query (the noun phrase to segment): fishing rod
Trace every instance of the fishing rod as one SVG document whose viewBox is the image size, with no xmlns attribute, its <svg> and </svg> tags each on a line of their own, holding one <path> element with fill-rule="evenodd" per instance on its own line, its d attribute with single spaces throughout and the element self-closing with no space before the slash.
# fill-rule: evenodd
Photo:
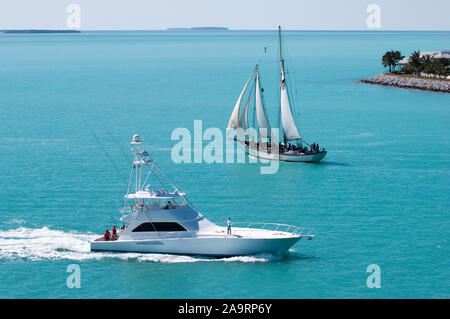
<svg viewBox="0 0 450 319">
<path fill-rule="evenodd" d="M 116 171 L 116 172 L 122 181 L 127 185 L 128 185 L 128 183 L 124 177 L 123 179 L 123 177 L 118 167 L 117 167 L 109 153 L 108 153 L 100 141 L 100 140 L 89 125 L 87 125 L 87 126 L 91 133 L 94 137 L 102 149 L 105 155 L 107 156 L 111 163 L 114 167 Z"/>
<path fill-rule="evenodd" d="M 128 157 L 125 153 L 123 149 L 115 138 L 107 127 L 103 125 L 103 126 L 108 133 L 112 139 L 116 144 L 119 148 L 123 156 L 128 162 L 131 166 L 132 163 Z"/>
</svg>

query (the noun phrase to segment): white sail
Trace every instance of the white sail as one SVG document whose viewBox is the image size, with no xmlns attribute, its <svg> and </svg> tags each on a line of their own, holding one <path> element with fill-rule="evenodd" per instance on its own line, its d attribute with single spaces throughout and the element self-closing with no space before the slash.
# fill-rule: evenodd
<svg viewBox="0 0 450 319">
<path fill-rule="evenodd" d="M 281 98 L 281 118 L 284 135 L 287 140 L 301 139 L 301 137 L 295 124 L 289 102 L 289 100 L 285 80 L 284 75 L 282 75 L 281 90 L 280 96 Z"/>
<path fill-rule="evenodd" d="M 251 79 L 253 75 L 251 75 L 245 85 L 236 103 L 229 121 L 227 129 L 233 129 L 238 128 L 240 127 L 239 114 L 240 105 L 245 92 Z"/>
<path fill-rule="evenodd" d="M 264 110 L 264 108 L 262 100 L 258 73 L 256 73 L 256 77 L 255 100 L 255 104 L 258 126 L 259 134 L 260 138 L 270 138 L 271 128 Z"/>
<path fill-rule="evenodd" d="M 239 122 L 239 126 L 244 130 L 248 129 L 248 109 L 249 101 L 248 99 L 244 106 Z"/>
</svg>

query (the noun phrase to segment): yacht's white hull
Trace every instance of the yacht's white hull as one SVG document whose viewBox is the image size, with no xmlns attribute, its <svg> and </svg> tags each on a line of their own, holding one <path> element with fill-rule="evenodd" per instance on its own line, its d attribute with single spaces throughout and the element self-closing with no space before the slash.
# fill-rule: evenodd
<svg viewBox="0 0 450 319">
<path fill-rule="evenodd" d="M 197 255 L 218 257 L 247 255 L 265 252 L 275 253 L 286 251 L 302 237 L 298 236 L 294 236 L 286 238 L 242 238 L 229 236 L 223 237 L 210 238 L 206 237 L 154 239 L 144 240 L 127 240 L 105 241 L 95 241 L 91 242 L 91 251 L 98 251 L 138 252 L 149 253 L 178 254 L 185 255 Z"/>
<path fill-rule="evenodd" d="M 286 153 L 274 154 L 260 150 L 253 149 L 245 145 L 245 149 L 247 154 L 251 156 L 269 160 L 274 160 L 290 162 L 318 162 L 322 160 L 326 156 L 327 152 L 326 151 L 322 151 L 312 154 L 299 154 L 291 153 L 293 154 Z"/>
</svg>

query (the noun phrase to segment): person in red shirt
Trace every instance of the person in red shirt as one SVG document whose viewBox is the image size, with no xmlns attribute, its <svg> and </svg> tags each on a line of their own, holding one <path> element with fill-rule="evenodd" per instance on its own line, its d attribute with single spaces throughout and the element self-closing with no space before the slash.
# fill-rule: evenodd
<svg viewBox="0 0 450 319">
<path fill-rule="evenodd" d="M 104 235 L 104 239 L 107 241 L 109 241 L 111 239 L 111 235 L 108 229 L 107 229 Z"/>
<path fill-rule="evenodd" d="M 115 224 L 112 229 L 112 238 L 110 239 L 114 240 L 117 240 L 118 238 L 116 227 Z"/>
</svg>

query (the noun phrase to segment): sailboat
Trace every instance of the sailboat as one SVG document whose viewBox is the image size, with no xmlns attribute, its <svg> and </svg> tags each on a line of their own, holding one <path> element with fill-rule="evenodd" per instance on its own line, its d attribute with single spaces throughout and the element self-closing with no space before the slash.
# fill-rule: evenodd
<svg viewBox="0 0 450 319">
<path fill-rule="evenodd" d="M 271 160 L 275 160 L 293 162 L 318 162 L 326 156 L 327 152 L 324 148 L 320 148 L 317 143 L 308 144 L 300 134 L 294 119 L 288 91 L 288 86 L 282 48 L 281 27 L 278 27 L 280 68 L 280 114 L 282 130 L 281 129 L 282 140 L 278 144 L 278 139 L 271 135 L 273 132 L 265 110 L 263 99 L 263 90 L 260 83 L 260 72 L 257 64 L 254 71 L 247 81 L 236 103 L 230 118 L 227 129 L 227 136 L 233 139 L 244 148 L 246 153 L 250 156 Z M 248 122 L 249 106 L 252 95 L 254 96 L 254 114 L 256 114 L 257 124 L 257 129 L 250 127 Z M 241 110 L 241 105 L 247 92 L 248 97 Z"/>
</svg>

